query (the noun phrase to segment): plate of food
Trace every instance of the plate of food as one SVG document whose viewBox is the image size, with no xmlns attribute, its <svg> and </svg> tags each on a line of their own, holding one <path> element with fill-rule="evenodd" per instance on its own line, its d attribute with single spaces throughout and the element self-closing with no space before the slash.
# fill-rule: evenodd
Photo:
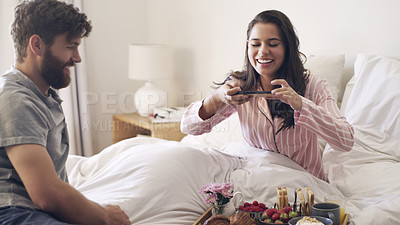
<svg viewBox="0 0 400 225">
<path fill-rule="evenodd" d="M 331 220 L 328 218 L 316 216 L 301 216 L 303 217 L 292 218 L 294 219 L 289 220 L 289 225 L 331 225 L 333 224 L 332 220 Z"/>
</svg>

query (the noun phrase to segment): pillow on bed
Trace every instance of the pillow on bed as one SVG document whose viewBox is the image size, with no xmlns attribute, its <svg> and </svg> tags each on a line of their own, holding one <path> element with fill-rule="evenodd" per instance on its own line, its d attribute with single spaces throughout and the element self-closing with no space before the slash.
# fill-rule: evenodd
<svg viewBox="0 0 400 225">
<path fill-rule="evenodd" d="M 345 59 L 345 54 L 337 54 L 335 55 L 311 55 L 307 57 L 307 61 L 305 65 L 305 68 L 309 69 L 311 74 L 318 76 L 324 77 L 327 81 L 333 95 L 337 99 L 342 96 L 340 92 L 341 88 L 341 84 L 343 75 Z"/>
<path fill-rule="evenodd" d="M 354 67 L 355 71 L 354 80 L 354 85 L 346 103 L 344 110 L 346 118 L 354 126 L 356 140 L 367 149 L 393 155 L 400 157 L 399 141 L 400 133 L 400 61 L 392 58 L 377 55 L 359 54 L 356 59 Z"/>
</svg>

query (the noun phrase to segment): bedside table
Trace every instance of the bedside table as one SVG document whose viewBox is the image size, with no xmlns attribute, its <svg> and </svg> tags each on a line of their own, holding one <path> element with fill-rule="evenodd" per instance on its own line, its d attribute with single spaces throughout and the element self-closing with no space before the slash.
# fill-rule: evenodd
<svg viewBox="0 0 400 225">
<path fill-rule="evenodd" d="M 175 141 L 180 141 L 186 134 L 180 133 L 180 122 L 153 123 L 151 118 L 142 116 L 137 113 L 130 113 L 126 114 L 117 114 L 113 115 L 112 122 L 112 135 L 113 143 L 123 140 L 128 138 L 135 137 L 139 134 L 143 135 L 147 135 L 152 137 Z"/>
</svg>

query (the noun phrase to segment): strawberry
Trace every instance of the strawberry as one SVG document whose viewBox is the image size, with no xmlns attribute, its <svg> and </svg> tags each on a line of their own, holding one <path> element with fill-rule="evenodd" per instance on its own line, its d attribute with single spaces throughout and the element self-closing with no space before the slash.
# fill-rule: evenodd
<svg viewBox="0 0 400 225">
<path fill-rule="evenodd" d="M 283 208 L 283 211 L 288 214 L 291 210 L 292 212 L 292 208 L 289 206 L 287 206 Z"/>
<path fill-rule="evenodd" d="M 289 214 L 289 218 L 294 218 L 298 216 L 298 213 L 296 211 L 293 211 L 289 212 L 288 216 Z"/>
<path fill-rule="evenodd" d="M 275 223 L 271 220 L 273 219 L 267 218 L 269 219 L 266 219 L 262 222 L 267 223 Z"/>
<path fill-rule="evenodd" d="M 260 205 L 259 204 L 258 201 L 253 201 L 253 205 L 256 206 Z"/>
<path fill-rule="evenodd" d="M 280 218 L 280 214 L 278 213 L 274 213 L 271 218 L 273 221 L 279 220 Z"/>
<path fill-rule="evenodd" d="M 273 223 L 278 224 L 282 224 L 284 223 L 280 220 L 277 220 Z"/>
<path fill-rule="evenodd" d="M 261 220 L 265 220 L 265 219 L 269 218 L 266 210 L 262 212 L 261 216 Z"/>
<path fill-rule="evenodd" d="M 280 220 L 281 220 L 285 223 L 287 223 L 289 221 L 289 217 L 287 213 L 282 213 L 280 216 Z"/>
<path fill-rule="evenodd" d="M 275 212 L 274 208 L 268 208 L 270 209 L 266 209 L 266 211 L 268 218 L 271 218 L 272 216 Z"/>
</svg>

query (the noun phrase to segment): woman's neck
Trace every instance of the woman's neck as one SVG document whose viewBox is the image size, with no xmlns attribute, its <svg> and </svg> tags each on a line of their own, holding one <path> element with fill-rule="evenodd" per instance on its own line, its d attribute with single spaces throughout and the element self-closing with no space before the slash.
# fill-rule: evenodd
<svg viewBox="0 0 400 225">
<path fill-rule="evenodd" d="M 271 81 L 275 79 L 275 77 L 270 76 L 266 76 L 260 75 L 260 84 L 263 90 L 266 91 L 272 91 L 273 87 L 274 87 L 271 83 Z"/>
</svg>

